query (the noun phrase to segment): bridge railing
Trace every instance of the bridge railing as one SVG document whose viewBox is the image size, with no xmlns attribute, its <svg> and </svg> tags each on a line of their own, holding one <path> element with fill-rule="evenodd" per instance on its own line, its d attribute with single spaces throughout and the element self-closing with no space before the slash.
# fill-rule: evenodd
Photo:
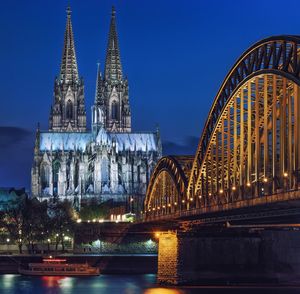
<svg viewBox="0 0 300 294">
<path fill-rule="evenodd" d="M 208 206 L 199 208 L 194 208 L 183 210 L 179 210 L 173 213 L 165 214 L 159 214 L 159 215 L 149 212 L 145 214 L 143 220 L 144 222 L 156 220 L 162 220 L 182 218 L 196 216 L 203 216 L 206 214 L 221 212 L 239 209 L 265 205 L 277 203 L 287 202 L 289 201 L 300 200 L 300 189 L 291 190 L 270 195 L 266 195 L 262 197 L 259 197 L 250 199 L 246 199 L 238 201 L 232 203 L 228 203 L 219 205 Z"/>
</svg>

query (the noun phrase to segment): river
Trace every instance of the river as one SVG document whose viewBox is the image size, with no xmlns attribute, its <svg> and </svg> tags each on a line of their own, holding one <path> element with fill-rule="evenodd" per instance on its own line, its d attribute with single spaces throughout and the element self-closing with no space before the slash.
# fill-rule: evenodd
<svg viewBox="0 0 300 294">
<path fill-rule="evenodd" d="M 264 286 L 239 287 L 227 286 L 208 286 L 196 287 L 164 288 L 156 285 L 156 275 L 152 274 L 142 275 L 103 275 L 96 277 L 31 277 L 9 274 L 0 275 L 0 293 L 3 294 L 53 294 L 59 293 L 66 294 L 72 293 L 73 294 L 103 294 L 137 294 L 141 293 L 150 294 L 193 294 L 197 293 L 206 294 L 215 294 L 219 293 L 226 294 L 257 294 L 261 293 L 268 294 L 289 294 L 300 293 L 300 287 L 284 287 L 274 286 L 270 287 Z"/>
</svg>

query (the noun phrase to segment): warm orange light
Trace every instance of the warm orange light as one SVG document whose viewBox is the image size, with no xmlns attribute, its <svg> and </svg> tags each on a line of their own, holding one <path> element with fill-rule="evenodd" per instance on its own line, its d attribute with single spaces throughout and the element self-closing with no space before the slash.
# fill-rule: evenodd
<svg viewBox="0 0 300 294">
<path fill-rule="evenodd" d="M 220 189 L 219 193 L 220 191 L 220 194 L 223 194 L 224 190 L 223 192 L 223 189 Z"/>
<path fill-rule="evenodd" d="M 185 203 L 185 200 L 182 200 L 182 203 Z"/>
<path fill-rule="evenodd" d="M 43 259 L 43 262 L 66 262 L 66 259 L 60 259 L 46 258 L 48 259 Z"/>
<path fill-rule="evenodd" d="M 169 202 L 168 207 L 171 207 L 171 204 Z"/>
<path fill-rule="evenodd" d="M 268 180 L 266 177 L 263 179 L 263 183 L 264 181 L 265 183 L 269 181 Z"/>
<path fill-rule="evenodd" d="M 174 205 L 177 206 L 177 202 L 175 202 Z"/>
<path fill-rule="evenodd" d="M 248 181 L 246 185 L 248 186 L 246 187 L 248 187 L 252 186 L 251 185 L 250 181 L 249 183 Z"/>
<path fill-rule="evenodd" d="M 288 173 L 286 172 L 284 172 L 283 175 L 284 177 L 288 177 Z"/>
<path fill-rule="evenodd" d="M 193 200 L 193 198 L 188 199 L 192 202 Z"/>
<path fill-rule="evenodd" d="M 156 238 L 159 238 L 160 234 L 159 232 L 156 232 L 155 235 Z"/>
</svg>

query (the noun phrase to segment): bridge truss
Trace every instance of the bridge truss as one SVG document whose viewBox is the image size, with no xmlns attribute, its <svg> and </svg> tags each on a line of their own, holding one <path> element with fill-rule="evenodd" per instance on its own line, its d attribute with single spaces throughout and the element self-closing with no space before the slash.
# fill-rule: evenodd
<svg viewBox="0 0 300 294">
<path fill-rule="evenodd" d="M 300 187 L 300 81 L 300 36 L 280 36 L 266 39 L 257 43 L 247 50 L 238 60 L 226 77 L 215 99 L 204 127 L 193 163 L 189 156 L 189 164 L 184 166 L 174 157 L 163 158 L 157 165 L 149 183 L 145 203 L 145 213 L 147 218 L 169 214 L 173 214 L 179 211 L 185 213 L 195 209 L 199 214 L 207 212 L 228 210 L 234 208 L 252 206 L 269 202 L 280 202 L 292 199 L 300 199 L 298 191 Z"/>
</svg>

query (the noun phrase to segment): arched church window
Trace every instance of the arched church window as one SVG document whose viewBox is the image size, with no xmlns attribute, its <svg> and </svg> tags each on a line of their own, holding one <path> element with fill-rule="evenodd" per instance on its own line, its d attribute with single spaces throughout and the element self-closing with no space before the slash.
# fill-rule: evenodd
<svg viewBox="0 0 300 294">
<path fill-rule="evenodd" d="M 113 120 L 114 119 L 117 120 L 119 116 L 118 109 L 118 104 L 115 100 L 112 104 L 111 116 Z"/>
<path fill-rule="evenodd" d="M 73 119 L 73 105 L 71 101 L 72 100 L 68 100 L 66 110 L 66 118 L 69 120 Z"/>
<path fill-rule="evenodd" d="M 109 180 L 109 165 L 108 160 L 105 156 L 102 160 L 101 165 L 101 180 L 102 184 L 108 184 Z"/>
<path fill-rule="evenodd" d="M 50 171 L 50 169 L 48 165 L 44 164 L 43 166 L 42 164 L 41 171 L 41 184 L 42 190 L 43 190 L 48 187 L 49 187 Z"/>
<path fill-rule="evenodd" d="M 60 163 L 57 159 L 53 164 L 53 193 L 54 195 L 58 195 L 58 179 L 59 175 Z"/>
</svg>

